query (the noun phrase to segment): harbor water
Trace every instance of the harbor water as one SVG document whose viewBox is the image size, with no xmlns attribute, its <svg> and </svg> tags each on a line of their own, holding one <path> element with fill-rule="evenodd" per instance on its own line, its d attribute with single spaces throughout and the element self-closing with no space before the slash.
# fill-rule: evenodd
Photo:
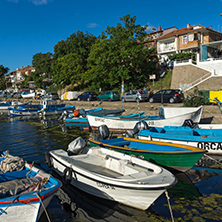
<svg viewBox="0 0 222 222">
<path fill-rule="evenodd" d="M 69 185 L 63 186 L 53 198 L 47 209 L 48 214 L 52 222 L 87 221 L 172 221 L 172 217 L 176 221 L 222 221 L 222 171 L 220 162 L 222 157 L 215 156 L 210 158 L 206 157 L 202 159 L 190 170 L 186 173 L 175 173 L 178 183 L 157 199 L 150 208 L 145 211 L 138 210 L 118 203 L 106 200 L 100 199 L 85 193 Z M 56 118 L 49 118 L 45 119 L 35 118 L 11 118 L 6 115 L 0 115 L 0 148 L 1 152 L 7 150 L 13 155 L 21 157 L 29 162 L 32 162 L 47 172 L 52 173 L 52 171 L 47 165 L 45 159 L 45 152 L 56 149 L 62 149 L 66 150 L 69 143 L 79 136 L 86 140 L 90 137 L 92 133 L 85 132 L 79 127 L 65 125 Z M 39 221 L 44 222 L 48 221 L 47 217 L 44 213 Z M 56 178 L 61 179 L 58 175 L 53 174 Z M 172 213 L 169 212 L 172 208 Z"/>
</svg>

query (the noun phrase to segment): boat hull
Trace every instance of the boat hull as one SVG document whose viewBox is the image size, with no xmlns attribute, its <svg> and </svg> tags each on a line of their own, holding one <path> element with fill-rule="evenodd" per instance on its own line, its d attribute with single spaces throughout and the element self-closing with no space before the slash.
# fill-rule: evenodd
<svg viewBox="0 0 222 222">
<path fill-rule="evenodd" d="M 124 132 L 127 130 L 132 130 L 136 124 L 138 122 L 143 120 L 144 122 L 145 120 L 149 127 L 150 126 L 162 127 L 166 125 L 177 126 L 181 126 L 183 125 L 185 120 L 189 119 L 193 121 L 194 120 L 199 119 L 199 115 L 200 117 L 202 112 L 202 107 L 190 113 L 186 113 L 172 117 L 172 116 L 168 118 L 164 118 L 164 116 L 160 117 L 156 116 L 152 117 L 153 116 L 143 116 L 140 118 L 132 118 L 127 119 L 119 117 L 98 116 L 94 115 L 87 115 L 88 120 L 90 125 L 93 130 L 98 130 L 99 125 L 107 125 L 110 131 L 120 132 Z"/>
<path fill-rule="evenodd" d="M 159 138 L 151 136 L 138 136 L 139 139 L 153 141 L 164 142 L 177 144 L 181 144 L 195 147 L 201 149 L 205 150 L 209 153 L 208 154 L 222 155 L 222 140 L 221 138 L 221 142 L 218 142 L 207 140 L 206 139 L 202 141 L 195 141 L 195 138 L 193 141 L 183 140 L 169 139 L 163 138 Z"/>
<path fill-rule="evenodd" d="M 72 177 L 71 184 L 77 188 L 85 192 L 95 196 L 101 198 L 113 201 L 116 201 L 129 206 L 143 210 L 146 210 L 162 193 L 166 191 L 166 187 L 159 185 L 155 188 L 151 186 L 147 188 L 140 189 L 137 184 L 137 187 L 131 187 L 113 183 L 113 181 L 109 183 L 109 181 L 105 180 L 101 180 L 96 176 L 91 175 L 86 172 L 76 168 L 75 162 L 73 165 L 69 162 L 61 158 L 65 153 L 58 150 L 56 151 L 51 151 L 50 154 L 51 163 L 55 171 L 62 176 L 64 171 L 68 166 L 73 168 L 74 172 Z"/>
<path fill-rule="evenodd" d="M 163 166 L 184 172 L 185 172 L 194 166 L 199 159 L 203 156 L 204 152 L 198 149 L 198 151 L 183 152 L 181 151 L 178 152 L 174 151 L 158 151 L 159 147 L 157 146 L 166 146 L 166 145 L 170 146 L 172 144 L 168 143 L 163 143 L 158 144 L 158 142 L 152 142 L 145 140 L 141 140 L 135 139 L 136 141 L 140 141 L 141 143 L 146 144 L 147 149 L 146 150 L 142 148 L 131 148 L 127 146 L 117 146 L 109 144 L 104 141 L 103 142 L 90 139 L 89 140 L 90 146 L 101 146 L 110 149 L 122 152 L 128 154 L 140 157 L 140 158 L 160 165 Z M 151 146 L 155 148 L 148 150 L 149 146 Z M 179 143 L 176 146 L 180 147 Z"/>
<path fill-rule="evenodd" d="M 0 215 L 1 221 L 7 221 L 11 222 L 18 221 L 31 222 L 35 222 L 39 219 L 46 208 L 55 194 L 59 189 L 62 185 L 61 182 L 54 178 L 50 175 L 30 164 L 25 163 L 25 167 L 23 170 L 8 172 L 5 173 L 1 172 L 0 183 L 4 184 L 6 182 L 12 181 L 17 179 L 26 178 L 28 174 L 31 177 L 35 177 L 36 175 L 40 177 L 46 181 L 41 189 L 30 188 L 27 190 L 23 187 L 23 192 L 13 195 L 8 195 L 0 198 Z M 15 186 L 16 182 L 9 184 L 10 188 L 11 186 L 12 191 L 7 191 L 10 193 L 16 193 L 16 190 L 22 189 Z M 5 160 L 5 156 L 3 154 L 0 158 L 1 165 L 3 160 Z M 4 192 L 0 193 L 4 195 Z"/>
</svg>

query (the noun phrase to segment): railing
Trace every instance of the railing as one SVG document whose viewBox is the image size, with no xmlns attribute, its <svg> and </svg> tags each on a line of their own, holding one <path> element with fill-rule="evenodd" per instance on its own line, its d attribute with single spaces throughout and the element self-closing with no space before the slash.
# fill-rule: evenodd
<svg viewBox="0 0 222 222">
<path fill-rule="evenodd" d="M 210 77 L 212 76 L 212 73 L 210 72 L 206 74 L 205 75 L 189 84 L 186 84 L 187 87 L 186 88 L 182 86 L 186 85 L 184 84 L 180 84 L 180 88 L 184 89 L 183 90 L 183 92 L 185 92 L 198 85 L 209 78 Z"/>
</svg>

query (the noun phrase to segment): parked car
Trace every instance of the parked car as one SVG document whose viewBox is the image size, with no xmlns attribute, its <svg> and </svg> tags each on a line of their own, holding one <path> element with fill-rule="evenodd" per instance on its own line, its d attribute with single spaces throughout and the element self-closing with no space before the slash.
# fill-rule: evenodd
<svg viewBox="0 0 222 222">
<path fill-rule="evenodd" d="M 128 92 L 124 95 L 123 94 L 122 100 L 123 98 L 125 102 L 132 101 L 140 102 L 141 101 L 148 101 L 149 95 L 148 97 L 148 93 L 142 90 L 132 90 Z"/>
<path fill-rule="evenodd" d="M 0 97 L 7 97 L 8 93 L 7 91 L 3 91 L 0 93 Z"/>
<path fill-rule="evenodd" d="M 46 91 L 43 89 L 38 89 L 37 91 L 36 89 L 36 94 L 35 98 L 38 99 L 40 99 L 46 95 Z"/>
<path fill-rule="evenodd" d="M 78 101 L 82 100 L 89 101 L 97 100 L 97 96 L 99 96 L 94 92 L 84 92 L 78 96 L 77 99 Z"/>
<path fill-rule="evenodd" d="M 102 94 L 98 95 L 98 99 L 101 100 L 107 101 L 120 100 L 120 94 L 116 91 L 106 91 L 102 92 Z"/>
<path fill-rule="evenodd" d="M 163 95 L 163 102 L 164 102 L 168 103 L 167 102 L 171 103 L 178 102 L 182 102 L 184 100 L 184 96 L 181 90 L 177 89 L 164 89 L 166 90 L 161 90 L 152 95 L 149 96 L 149 101 L 150 103 L 157 102 L 161 102 L 161 95 Z"/>
<path fill-rule="evenodd" d="M 49 92 L 45 94 L 43 98 L 51 99 L 54 100 L 58 100 L 59 98 L 58 93 L 56 92 Z"/>
</svg>

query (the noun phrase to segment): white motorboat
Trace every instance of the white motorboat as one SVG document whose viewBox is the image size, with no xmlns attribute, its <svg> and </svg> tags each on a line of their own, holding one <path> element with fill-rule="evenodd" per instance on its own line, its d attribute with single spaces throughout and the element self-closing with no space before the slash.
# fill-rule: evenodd
<svg viewBox="0 0 222 222">
<path fill-rule="evenodd" d="M 164 107 L 159 107 L 159 115 L 157 116 L 138 116 L 134 117 L 129 115 L 127 116 L 116 117 L 104 116 L 99 116 L 91 114 L 88 114 L 87 117 L 90 125 L 93 130 L 98 130 L 99 125 L 107 125 L 110 131 L 115 131 L 124 132 L 127 130 L 132 130 L 138 121 L 144 121 L 149 125 L 147 126 L 163 127 L 166 125 L 177 126 L 181 126 L 184 124 L 185 120 L 190 120 L 195 123 L 198 123 L 200 120 L 202 112 L 202 106 L 197 108 L 190 110 L 188 107 L 187 111 L 184 106 L 179 112 L 179 109 L 174 107 L 167 107 L 166 111 Z M 175 111 L 170 111 L 172 109 Z"/>
<path fill-rule="evenodd" d="M 49 165 L 53 167 L 53 169 L 63 177 L 63 181 L 70 181 L 72 185 L 92 195 L 102 198 L 118 202 L 136 208 L 144 210 L 148 208 L 159 196 L 176 183 L 176 179 L 173 174 L 161 167 L 141 159 L 115 151 L 99 147 L 93 147 L 89 148 L 85 147 L 81 153 L 77 155 L 68 155 L 68 152 L 61 149 L 51 151 L 46 155 L 46 159 Z"/>
</svg>

